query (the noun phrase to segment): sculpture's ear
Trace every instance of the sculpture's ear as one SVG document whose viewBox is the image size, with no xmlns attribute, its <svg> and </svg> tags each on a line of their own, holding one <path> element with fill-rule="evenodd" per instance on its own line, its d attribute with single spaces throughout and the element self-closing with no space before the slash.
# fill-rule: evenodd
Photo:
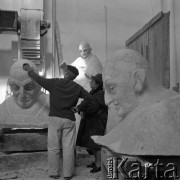
<svg viewBox="0 0 180 180">
<path fill-rule="evenodd" d="M 8 78 L 7 83 L 7 84 L 11 90 L 11 84 L 10 86 L 11 82 L 10 78 Z"/>
<path fill-rule="evenodd" d="M 134 85 L 134 89 L 136 93 L 142 93 L 144 89 L 145 85 L 146 77 L 146 70 L 142 69 L 136 69 L 134 73 L 133 72 Z"/>
</svg>

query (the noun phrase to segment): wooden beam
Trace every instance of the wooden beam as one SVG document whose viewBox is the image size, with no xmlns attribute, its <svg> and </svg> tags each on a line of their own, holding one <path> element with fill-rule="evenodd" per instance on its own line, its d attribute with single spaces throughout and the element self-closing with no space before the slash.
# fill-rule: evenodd
<svg viewBox="0 0 180 180">
<path fill-rule="evenodd" d="M 37 125 L 33 124 L 27 124 L 23 123 L 25 124 L 0 124 L 0 129 L 5 128 L 33 128 L 31 129 L 36 128 L 48 128 L 48 124 L 40 124 L 42 125 L 36 124 Z"/>
<path fill-rule="evenodd" d="M 158 13 L 155 17 L 154 17 L 147 23 L 138 31 L 125 42 L 126 47 L 130 44 L 137 38 L 142 34 L 155 23 L 160 20 L 163 16 L 163 12 Z"/>
</svg>

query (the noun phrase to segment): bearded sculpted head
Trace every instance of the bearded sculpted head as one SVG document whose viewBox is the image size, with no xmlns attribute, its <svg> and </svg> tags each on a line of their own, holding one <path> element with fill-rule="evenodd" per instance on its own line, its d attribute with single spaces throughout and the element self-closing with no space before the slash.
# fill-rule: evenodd
<svg viewBox="0 0 180 180">
<path fill-rule="evenodd" d="M 33 67 L 35 72 L 38 73 L 38 69 L 34 63 L 29 60 L 22 59 L 14 62 L 14 63 L 11 67 L 10 71 L 10 75 L 8 81 L 11 90 L 13 94 L 13 97 L 16 103 L 20 108 L 25 109 L 32 107 L 33 105 L 36 101 L 39 94 L 39 92 L 41 88 L 38 84 L 29 77 L 27 71 L 23 70 L 23 68 L 22 68 L 24 63 L 28 63 L 31 67 Z"/>
<path fill-rule="evenodd" d="M 148 84 L 147 82 L 148 66 L 146 61 L 144 57 L 143 57 L 137 52 L 133 50 L 129 49 L 122 49 L 117 52 L 114 55 L 111 60 L 106 63 L 104 70 L 103 77 L 105 92 L 105 101 L 107 105 L 110 105 L 112 102 L 115 107 L 117 111 L 119 116 L 122 118 L 125 116 L 135 108 L 138 106 L 138 99 L 137 97 L 142 95 Z"/>
</svg>

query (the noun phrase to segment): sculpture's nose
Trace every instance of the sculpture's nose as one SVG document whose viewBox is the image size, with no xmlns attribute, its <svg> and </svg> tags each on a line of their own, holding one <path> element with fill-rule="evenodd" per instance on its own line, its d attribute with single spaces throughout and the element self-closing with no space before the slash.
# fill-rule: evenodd
<svg viewBox="0 0 180 180">
<path fill-rule="evenodd" d="M 25 94 L 24 87 L 20 87 L 20 92 L 19 90 L 20 94 L 20 98 L 24 98 L 25 96 Z"/>
</svg>

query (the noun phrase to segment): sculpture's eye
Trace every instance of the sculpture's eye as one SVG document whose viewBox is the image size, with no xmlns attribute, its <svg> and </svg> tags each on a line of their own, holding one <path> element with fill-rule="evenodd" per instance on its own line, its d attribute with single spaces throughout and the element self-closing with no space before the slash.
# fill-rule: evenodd
<svg viewBox="0 0 180 180">
<path fill-rule="evenodd" d="M 12 92 L 13 91 L 17 91 L 21 88 L 17 85 L 11 85 Z"/>
<path fill-rule="evenodd" d="M 83 50 L 78 50 L 80 51 L 78 52 L 85 53 L 89 50 L 87 49 L 81 49 Z"/>
<path fill-rule="evenodd" d="M 109 85 L 111 86 L 109 87 L 111 91 L 113 91 L 115 87 L 113 85 Z"/>
<path fill-rule="evenodd" d="M 25 91 L 26 90 L 27 91 L 31 91 L 35 89 L 35 87 L 34 83 L 31 82 L 27 84 L 24 86 Z"/>
<path fill-rule="evenodd" d="M 108 83 L 107 85 L 106 83 L 106 89 L 108 92 L 108 93 L 112 94 L 116 94 L 116 84 L 112 83 Z"/>
</svg>

